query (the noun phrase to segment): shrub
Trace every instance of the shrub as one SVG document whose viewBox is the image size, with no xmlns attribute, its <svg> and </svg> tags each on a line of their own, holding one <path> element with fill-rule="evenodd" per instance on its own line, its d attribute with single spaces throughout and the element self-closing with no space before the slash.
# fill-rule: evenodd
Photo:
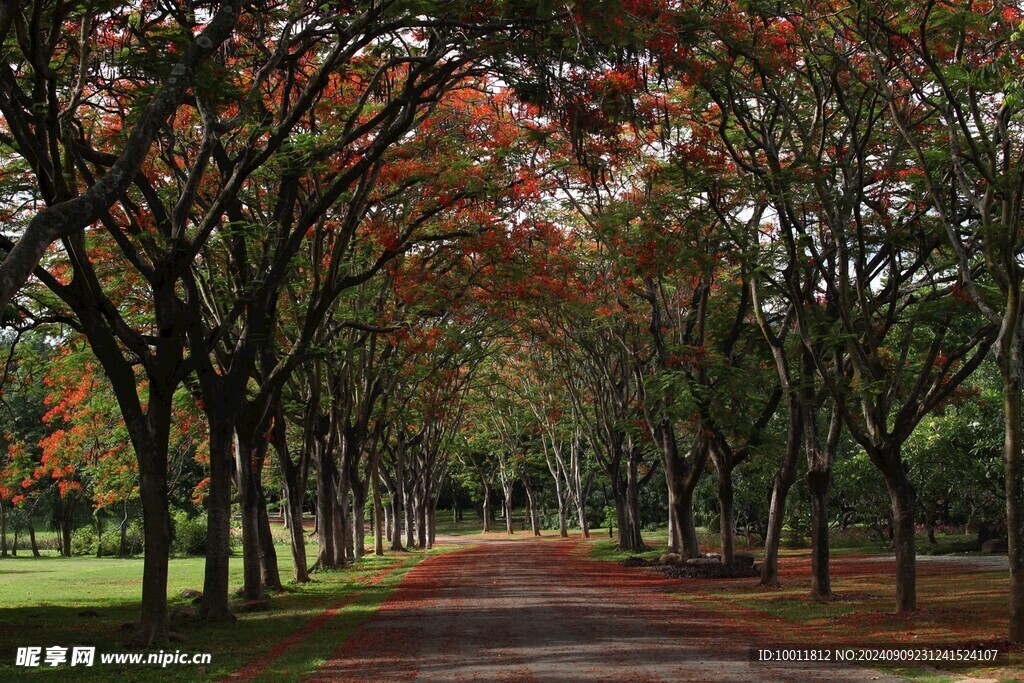
<svg viewBox="0 0 1024 683">
<path fill-rule="evenodd" d="M 94 526 L 84 526 L 75 530 L 72 537 L 72 555 L 97 555 L 97 534 Z M 107 522 L 104 526 L 102 538 L 102 556 L 107 557 L 119 557 L 121 540 L 121 531 L 118 524 Z M 136 555 L 142 552 L 144 545 L 144 536 L 141 522 L 136 520 L 129 522 L 126 535 L 126 551 L 128 556 Z"/>
<path fill-rule="evenodd" d="M 190 515 L 185 510 L 174 510 L 172 514 L 172 552 L 187 555 L 205 555 L 206 549 L 206 541 L 207 521 L 206 514 Z"/>
</svg>

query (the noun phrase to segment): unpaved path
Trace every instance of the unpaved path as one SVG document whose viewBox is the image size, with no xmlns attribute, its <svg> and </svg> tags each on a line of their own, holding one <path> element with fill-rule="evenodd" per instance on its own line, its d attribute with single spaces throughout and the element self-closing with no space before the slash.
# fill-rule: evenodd
<svg viewBox="0 0 1024 683">
<path fill-rule="evenodd" d="M 768 646 L 763 635 L 754 635 L 715 613 L 692 608 L 665 594 L 670 587 L 679 585 L 650 572 L 582 558 L 576 550 L 577 541 L 488 542 L 427 559 L 411 571 L 379 611 L 347 640 L 315 675 L 314 680 L 402 681 L 425 680 L 468 681 L 802 681 L 894 681 L 899 679 L 866 669 L 833 665 L 771 665 L 748 662 L 749 645 Z"/>
</svg>

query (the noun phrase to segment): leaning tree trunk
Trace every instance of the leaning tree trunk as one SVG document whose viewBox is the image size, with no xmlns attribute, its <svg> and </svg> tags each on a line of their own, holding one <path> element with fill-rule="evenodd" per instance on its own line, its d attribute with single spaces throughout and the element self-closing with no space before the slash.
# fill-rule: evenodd
<svg viewBox="0 0 1024 683">
<path fill-rule="evenodd" d="M 525 492 L 527 497 L 527 513 L 529 517 L 531 525 L 531 530 L 534 536 L 540 536 L 540 534 L 536 505 L 532 489 L 528 478 L 525 475 L 521 478 L 524 485 Z"/>
<path fill-rule="evenodd" d="M 796 478 L 796 467 L 803 435 L 802 417 L 798 398 L 792 390 L 787 400 L 788 418 L 787 440 L 783 456 L 775 473 L 764 548 L 764 555 L 761 567 L 760 586 L 779 586 L 778 569 L 778 556 L 785 516 L 786 504 L 788 493 Z"/>
<path fill-rule="evenodd" d="M 298 467 L 293 463 L 287 448 L 283 416 L 279 409 L 274 419 L 274 434 L 273 443 L 282 475 L 283 500 L 285 523 L 289 533 L 289 542 L 292 561 L 292 577 L 295 582 L 304 583 L 309 581 L 303 520 L 303 509 L 309 449 L 309 440 L 304 442 Z"/>
<path fill-rule="evenodd" d="M 309 582 L 303 520 L 303 495 L 298 480 L 298 471 L 290 462 L 287 454 L 282 454 L 279 460 L 282 466 L 282 478 L 284 486 L 284 501 L 287 517 L 292 564 L 293 580 L 299 583 Z M 290 463 L 285 465 L 286 459 Z"/>
<path fill-rule="evenodd" d="M 265 495 L 260 485 L 259 490 L 259 533 L 261 580 L 266 589 L 276 591 L 283 591 L 283 586 L 281 581 L 276 550 L 274 544 Z"/>
<path fill-rule="evenodd" d="M 589 539 L 590 537 L 589 521 L 587 517 L 586 501 L 581 495 L 577 503 L 577 514 L 579 526 L 582 533 L 583 537 Z"/>
</svg>

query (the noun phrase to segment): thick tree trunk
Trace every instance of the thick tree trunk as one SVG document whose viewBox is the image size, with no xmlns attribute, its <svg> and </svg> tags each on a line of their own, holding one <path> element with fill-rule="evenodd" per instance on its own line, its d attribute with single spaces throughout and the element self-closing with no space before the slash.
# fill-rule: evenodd
<svg viewBox="0 0 1024 683">
<path fill-rule="evenodd" d="M 2 500 L 0 500 L 0 557 L 8 557 L 7 530 L 7 524 L 5 506 Z"/>
<path fill-rule="evenodd" d="M 284 503 L 289 534 L 290 549 L 292 558 L 292 573 L 294 582 L 303 583 L 309 581 L 305 541 L 305 534 L 303 522 L 303 493 L 299 484 L 297 468 L 290 465 L 284 466 L 284 459 L 289 456 L 285 455 L 278 459 L 282 462 L 282 476 L 284 487 Z"/>
<path fill-rule="evenodd" d="M 263 594 L 260 531 L 260 501 L 251 446 L 236 430 L 234 439 L 235 443 L 235 465 L 240 504 L 242 535 L 243 583 L 243 598 L 252 601 L 261 599 Z"/>
<path fill-rule="evenodd" d="M 145 542 L 142 590 L 142 607 L 137 644 L 146 647 L 166 642 L 168 635 L 167 590 L 168 566 L 171 536 L 166 468 L 166 458 L 157 453 L 146 453 L 140 460 L 140 492 L 142 501 Z M 160 446 L 155 444 L 154 450 Z"/>
<path fill-rule="evenodd" d="M 308 571 L 306 549 L 306 541 L 303 520 L 303 502 L 300 495 L 293 491 L 289 491 L 284 502 L 288 511 L 290 549 L 292 557 L 292 566 L 293 580 L 298 583 L 308 582 L 310 577 Z"/>
<path fill-rule="evenodd" d="M 1014 344 L 1012 349 L 1000 348 L 997 357 L 1000 366 L 1003 385 L 1004 417 L 1004 463 L 1009 571 L 1010 576 L 1009 599 L 1010 623 L 1009 638 L 1012 643 L 1024 643 L 1024 480 L 1024 463 L 1022 459 L 1022 376 L 1024 372 L 1019 344 Z"/>
<path fill-rule="evenodd" d="M 677 510 L 678 531 L 681 541 L 681 553 L 686 559 L 700 557 L 701 553 L 693 512 L 693 497 L 696 483 L 700 475 L 696 473 L 692 478 L 695 485 L 683 487 L 676 502 Z"/>
<path fill-rule="evenodd" d="M 916 610 L 916 578 L 914 493 L 905 471 L 898 452 L 899 446 L 895 446 L 895 453 L 888 453 L 884 459 L 889 465 L 884 473 L 891 503 L 893 519 L 893 539 L 896 558 L 896 600 L 898 613 Z"/>
<path fill-rule="evenodd" d="M 638 552 L 646 549 L 642 536 L 642 529 L 639 506 L 639 487 L 638 464 L 635 458 L 631 458 L 627 467 L 627 475 L 625 491 L 625 514 L 627 549 Z"/>
<path fill-rule="evenodd" d="M 232 445 L 230 425 L 214 418 L 208 411 L 210 435 L 210 475 L 206 501 L 207 516 L 206 551 L 202 605 L 201 611 L 208 622 L 230 621 L 234 619 L 229 606 L 229 578 L 231 510 Z"/>
<path fill-rule="evenodd" d="M 828 501 L 831 478 L 831 469 L 817 470 L 811 469 L 806 475 L 811 497 L 811 594 L 813 598 L 826 599 L 832 597 L 832 592 L 830 580 L 829 521 Z"/>
<path fill-rule="evenodd" d="M 303 448 L 298 467 L 293 463 L 287 447 L 283 413 L 279 409 L 274 419 L 274 445 L 282 475 L 284 521 L 289 532 L 289 543 L 292 560 L 292 577 L 295 582 L 304 583 L 309 581 L 303 519 L 303 512 L 307 469 L 310 445 L 308 441 L 303 444 Z"/>
<path fill-rule="evenodd" d="M 28 529 L 30 540 L 30 545 L 32 553 L 34 557 L 41 557 L 38 546 L 31 514 L 28 519 Z"/>
<path fill-rule="evenodd" d="M 336 483 L 334 463 L 332 455 L 322 442 L 316 446 L 316 463 L 317 467 L 316 488 L 316 523 L 318 546 L 318 555 L 314 566 L 321 568 L 330 568 L 335 566 L 335 489 Z"/>
<path fill-rule="evenodd" d="M 265 496 L 260 485 L 259 492 L 259 530 L 261 579 L 264 586 L 267 590 L 279 591 L 283 590 L 278 563 Z"/>
</svg>

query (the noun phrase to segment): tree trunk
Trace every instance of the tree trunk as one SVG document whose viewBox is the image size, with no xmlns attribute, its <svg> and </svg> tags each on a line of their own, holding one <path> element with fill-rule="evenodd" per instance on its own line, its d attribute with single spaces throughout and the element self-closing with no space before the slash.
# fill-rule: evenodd
<svg viewBox="0 0 1024 683">
<path fill-rule="evenodd" d="M 97 543 L 96 558 L 102 558 L 102 520 L 98 509 L 94 511 L 94 516 L 97 534 Z M 31 530 L 31 519 L 29 519 L 29 526 Z"/>
<path fill-rule="evenodd" d="M 681 554 L 688 559 L 702 556 L 693 513 L 693 496 L 696 484 L 699 479 L 699 473 L 695 473 L 692 478 L 694 482 L 692 486 L 688 484 L 680 493 L 680 498 L 676 501 L 678 530 L 681 541 Z"/>
<path fill-rule="evenodd" d="M 335 550 L 334 546 L 335 536 L 335 471 L 333 457 L 324 443 L 320 443 L 315 448 L 317 469 L 316 488 L 317 495 L 316 504 L 316 523 L 318 546 L 318 556 L 314 566 L 322 568 L 330 568 L 335 566 Z"/>
<path fill-rule="evenodd" d="M 8 557 L 7 530 L 7 524 L 5 506 L 2 500 L 0 500 L 0 557 Z"/>
<path fill-rule="evenodd" d="M 487 533 L 491 531 L 490 526 L 490 498 L 491 490 L 489 486 L 485 485 L 484 487 L 483 510 L 483 532 Z"/>
<path fill-rule="evenodd" d="M 282 465 L 282 478 L 284 486 L 284 500 L 292 560 L 293 581 L 300 583 L 309 582 L 303 519 L 303 493 L 299 484 L 297 468 L 293 467 L 290 463 L 285 467 L 284 462 L 289 457 L 285 454 L 278 458 Z"/>
<path fill-rule="evenodd" d="M 586 503 L 585 499 L 577 502 L 577 515 L 579 524 L 583 537 L 588 539 L 590 538 L 589 521 L 587 518 Z"/>
<path fill-rule="evenodd" d="M 234 437 L 235 445 L 235 465 L 240 504 L 242 534 L 243 584 L 243 596 L 245 600 L 253 601 L 261 599 L 263 593 L 261 559 L 259 494 L 257 487 L 251 444 L 240 435 L 236 428 Z"/>
<path fill-rule="evenodd" d="M 122 502 L 123 518 L 120 527 L 120 539 L 118 556 L 122 558 L 127 557 L 128 553 L 127 543 L 128 523 L 129 519 L 127 502 Z"/>
<path fill-rule="evenodd" d="M 421 549 L 428 549 L 428 514 L 429 502 L 426 500 L 427 496 L 421 491 L 417 494 L 416 507 L 416 521 L 417 547 Z"/>
<path fill-rule="evenodd" d="M 38 546 L 33 523 L 31 516 L 28 519 L 28 529 L 30 540 L 30 545 L 32 553 L 34 557 L 41 557 Z"/>
<path fill-rule="evenodd" d="M 506 533 L 513 536 L 514 532 L 512 514 L 512 501 L 514 489 L 514 480 L 506 477 L 502 474 L 501 479 L 503 494 L 503 504 L 506 526 Z"/>
<path fill-rule="evenodd" d="M 358 467 L 350 467 L 350 487 L 352 495 L 351 536 L 353 555 L 356 560 L 365 556 L 365 506 L 368 492 L 367 483 L 358 480 Z"/>
<path fill-rule="evenodd" d="M 234 617 L 229 607 L 229 566 L 230 558 L 232 450 L 230 424 L 214 418 L 213 413 L 208 410 L 210 437 L 210 475 L 206 501 L 207 516 L 206 551 L 202 605 L 201 611 L 208 622 L 233 621 Z"/>
<path fill-rule="evenodd" d="M 356 496 L 353 496 L 352 515 L 352 541 L 354 556 L 357 560 L 365 555 L 365 511 L 364 504 L 360 504 Z"/>
<path fill-rule="evenodd" d="M 525 474 L 521 477 L 527 497 L 527 513 L 529 517 L 531 526 L 531 530 L 534 536 L 540 536 L 539 523 L 537 513 L 536 504 L 531 486 L 528 478 Z"/>
<path fill-rule="evenodd" d="M 392 526 L 391 531 L 392 532 L 391 539 L 390 550 L 395 551 L 400 551 L 404 550 L 402 542 L 403 495 L 401 487 L 401 482 L 398 482 L 392 494 L 391 506 L 392 506 L 391 522 Z"/>
<path fill-rule="evenodd" d="M 374 543 L 374 554 L 381 557 L 384 553 L 384 507 L 382 503 L 380 488 L 379 463 L 379 454 L 374 454 L 371 466 L 371 491 L 373 503 Z"/>
<path fill-rule="evenodd" d="M 65 557 L 71 557 L 72 553 L 71 547 L 72 543 L 74 512 L 75 504 L 73 498 L 69 500 L 63 500 L 61 507 L 61 520 L 60 518 L 61 532 L 62 554 Z M 163 478 L 166 482 L 166 473 Z M 166 470 L 166 463 L 164 467 Z"/>
<path fill-rule="evenodd" d="M 1022 460 L 1022 363 L 1020 343 L 1011 339 L 1012 349 L 999 348 L 998 358 L 1003 384 L 1004 418 L 1004 462 L 1009 571 L 1010 577 L 1009 598 L 1010 623 L 1009 638 L 1012 643 L 1024 643 L 1024 480 L 1024 464 Z"/>
<path fill-rule="evenodd" d="M 303 512 L 310 443 L 308 438 L 304 441 L 298 466 L 293 463 L 287 447 L 283 412 L 278 408 L 274 420 L 273 442 L 282 475 L 284 521 L 289 532 L 289 542 L 292 561 L 292 577 L 295 582 L 302 583 L 309 581 L 303 519 Z"/>
<path fill-rule="evenodd" d="M 142 648 L 165 642 L 168 636 L 167 592 L 168 566 L 171 538 L 167 479 L 167 464 L 166 453 L 149 452 L 140 454 L 140 492 L 142 503 L 145 540 L 141 616 L 137 642 Z M 165 439 L 162 443 L 151 444 L 153 452 L 168 443 Z"/>
<path fill-rule="evenodd" d="M 806 476 L 811 496 L 811 596 L 818 599 L 829 599 L 832 595 L 830 580 L 829 518 L 828 503 L 831 475 L 831 469 L 820 470 L 810 469 Z"/>
<path fill-rule="evenodd" d="M 732 565 L 734 561 L 734 493 L 731 470 L 726 463 L 718 463 L 717 471 L 718 491 L 720 510 L 721 560 L 724 565 Z"/>
<path fill-rule="evenodd" d="M 916 583 L 914 493 L 903 466 L 898 445 L 882 460 L 889 464 L 884 473 L 891 503 L 893 522 L 893 539 L 896 558 L 896 600 L 898 613 L 916 610 Z"/>
<path fill-rule="evenodd" d="M 411 549 L 415 547 L 415 519 L 414 521 L 416 502 L 411 490 L 407 489 L 405 497 L 405 513 L 406 535 L 406 547 Z"/>
<path fill-rule="evenodd" d="M 334 512 L 335 517 L 333 526 L 334 538 L 334 566 L 339 568 L 347 566 L 352 553 L 349 512 L 349 498 L 350 490 L 348 473 L 344 466 L 337 469 L 337 485 Z"/>
<path fill-rule="evenodd" d="M 271 528 L 265 495 L 260 485 L 258 490 L 259 500 L 259 533 L 261 578 L 265 589 L 279 592 L 283 590 L 277 556 Z"/>
<path fill-rule="evenodd" d="M 639 506 L 639 488 L 638 463 L 636 459 L 631 457 L 627 466 L 627 472 L 625 506 L 625 522 L 627 526 L 625 530 L 627 544 L 626 549 L 638 552 L 646 549 L 642 536 L 642 530 Z"/>
<path fill-rule="evenodd" d="M 797 460 L 804 435 L 803 430 L 801 410 L 798 397 L 792 391 L 787 401 L 788 418 L 787 441 L 782 459 L 775 473 L 761 568 L 760 584 L 766 586 L 779 586 L 778 569 L 778 556 L 785 517 L 786 503 L 789 491 L 795 480 Z"/>
</svg>

